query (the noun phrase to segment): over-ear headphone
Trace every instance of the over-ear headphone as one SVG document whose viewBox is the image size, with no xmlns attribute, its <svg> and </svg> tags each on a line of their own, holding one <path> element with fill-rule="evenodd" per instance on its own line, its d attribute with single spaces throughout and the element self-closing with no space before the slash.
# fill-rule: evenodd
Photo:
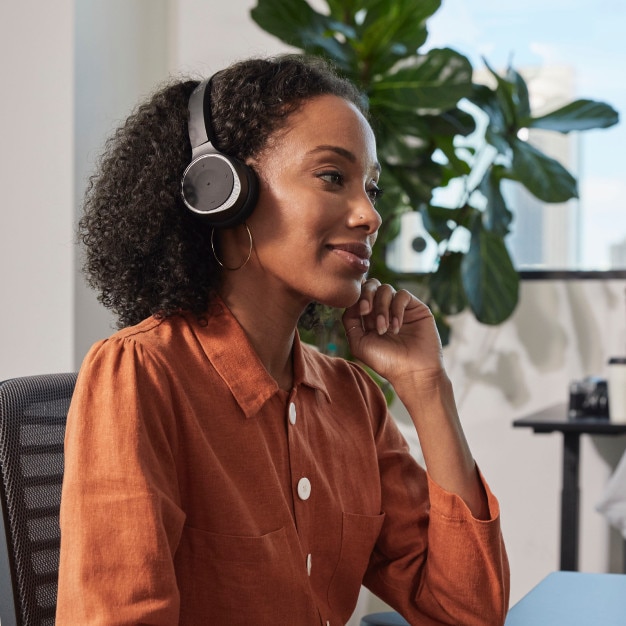
<svg viewBox="0 0 626 626">
<path fill-rule="evenodd" d="M 183 173 L 181 184 L 181 192 L 183 200 L 188 209 L 205 219 L 216 228 L 226 228 L 243 222 L 251 213 L 256 203 L 258 195 L 258 180 L 253 170 L 241 161 L 220 152 L 215 148 L 210 99 L 212 77 L 200 83 L 191 94 L 188 105 L 189 115 L 188 129 L 192 150 L 192 160 Z"/>
</svg>

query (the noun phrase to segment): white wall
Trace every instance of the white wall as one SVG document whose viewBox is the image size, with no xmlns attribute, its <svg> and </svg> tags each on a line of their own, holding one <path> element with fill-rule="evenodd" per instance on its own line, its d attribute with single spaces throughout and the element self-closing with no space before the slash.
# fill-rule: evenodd
<svg viewBox="0 0 626 626">
<path fill-rule="evenodd" d="M 0 210 L 0 283 L 2 294 L 0 301 L 0 379 L 31 373 L 72 370 L 73 366 L 73 121 L 73 0 L 56 0 L 52 2 L 22 0 L 0 3 L 0 69 L 2 96 L 0 100 L 0 188 L 2 192 L 2 206 Z"/>
<path fill-rule="evenodd" d="M 230 0 L 222 2 L 214 0 L 208 2 L 201 0 L 176 0 L 175 47 L 172 52 L 173 67 L 183 72 L 197 72 L 207 76 L 219 70 L 236 60 L 252 56 L 274 54 L 289 50 L 284 44 L 259 28 L 251 19 L 249 15 L 251 9 L 257 4 L 255 0 Z"/>
<path fill-rule="evenodd" d="M 247 15 L 255 0 L 75 0 L 24 0 L 0 5 L 0 66 L 3 78 L 3 97 L 0 104 L 0 172 L 4 203 L 0 216 L 0 279 L 4 294 L 0 311 L 0 379 L 27 373 L 75 369 L 92 341 L 111 333 L 112 319 L 75 280 L 74 239 L 74 208 L 103 139 L 141 96 L 170 72 L 206 75 L 241 57 L 285 51 L 281 43 L 259 30 Z M 602 374 L 608 355 L 626 349 L 625 281 L 524 282 L 520 306 L 511 320 L 496 328 L 480 326 L 468 314 L 455 318 L 453 342 L 444 353 L 468 437 L 479 463 L 501 501 L 503 524 L 512 566 L 512 601 L 516 601 L 547 573 L 558 568 L 561 435 L 537 435 L 510 427 L 513 419 L 567 398 L 568 381 L 589 374 Z M 611 554 L 621 548 L 593 507 L 611 470 L 626 444 L 624 438 L 583 438 L 580 568 L 587 571 L 617 571 L 622 561 Z M 393 409 L 400 420 L 406 419 L 401 410 Z M 74 20 L 78 28 L 74 53 Z"/>
</svg>

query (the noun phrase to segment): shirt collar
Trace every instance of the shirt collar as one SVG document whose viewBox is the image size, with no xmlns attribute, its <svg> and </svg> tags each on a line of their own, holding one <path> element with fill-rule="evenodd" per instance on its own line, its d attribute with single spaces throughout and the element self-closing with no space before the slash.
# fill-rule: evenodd
<svg viewBox="0 0 626 626">
<path fill-rule="evenodd" d="M 296 333 L 293 350 L 294 372 L 294 385 L 303 384 L 322 392 L 329 403 L 330 397 L 322 371 L 323 367 L 322 363 L 326 361 L 328 357 L 321 355 L 314 347 L 302 343 L 298 334 Z"/>
<path fill-rule="evenodd" d="M 194 324 L 195 331 L 204 352 L 215 369 L 228 387 L 247 418 L 253 417 L 258 414 L 262 407 L 280 388 L 264 367 L 249 341 L 245 332 L 224 302 L 218 297 L 212 305 L 205 325 Z M 302 384 L 321 391 L 329 402 L 330 398 L 323 377 L 319 361 L 320 357 L 312 347 L 303 345 L 296 332 L 293 349 L 294 371 L 294 388 Z"/>
</svg>

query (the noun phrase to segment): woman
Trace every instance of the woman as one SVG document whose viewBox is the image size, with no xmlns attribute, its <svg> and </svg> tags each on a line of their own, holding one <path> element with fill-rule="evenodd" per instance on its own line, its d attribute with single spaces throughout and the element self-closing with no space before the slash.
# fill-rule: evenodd
<svg viewBox="0 0 626 626">
<path fill-rule="evenodd" d="M 126 328 L 92 348 L 83 365 L 68 419 L 57 624 L 339 625 L 348 621 L 363 583 L 415 624 L 503 624 L 508 600 L 508 565 L 500 531 L 498 505 L 479 473 L 462 432 L 433 319 L 427 307 L 408 293 L 367 277 L 369 258 L 381 220 L 375 208 L 380 170 L 373 135 L 357 91 L 320 62 L 297 57 L 243 61 L 223 71 L 199 87 L 192 81 L 167 86 L 141 107 L 112 138 L 87 195 L 81 233 L 87 250 L 86 275 Z M 346 309 L 342 319 L 352 354 L 391 382 L 415 422 L 429 474 L 413 461 L 376 385 L 356 364 L 323 356 L 300 342 L 296 329 L 299 318 L 315 302 Z M 241 177 L 241 214 L 204 207 L 204 195 L 221 194 L 222 182 L 204 178 L 203 159 L 216 160 L 213 148 L 246 164 Z"/>
</svg>

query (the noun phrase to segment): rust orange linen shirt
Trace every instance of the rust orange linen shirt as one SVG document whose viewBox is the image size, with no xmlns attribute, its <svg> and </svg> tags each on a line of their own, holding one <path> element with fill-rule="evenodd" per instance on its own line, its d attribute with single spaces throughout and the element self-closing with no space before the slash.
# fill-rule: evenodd
<svg viewBox="0 0 626 626">
<path fill-rule="evenodd" d="M 499 525 L 497 500 L 488 492 L 491 520 L 474 520 L 461 499 L 440 489 L 416 462 L 390 416 L 380 390 L 357 365 L 321 355 L 295 338 L 294 383 L 290 393 L 279 389 L 260 362 L 235 318 L 220 302 L 205 326 L 189 315 L 147 320 L 93 346 L 83 364 L 70 410 L 66 438 L 66 466 L 61 509 L 62 542 L 56 626 L 173 625 L 338 626 L 350 619 L 362 582 L 416 625 L 450 624 L 468 626 L 503 623 L 508 601 L 508 566 Z"/>
</svg>

